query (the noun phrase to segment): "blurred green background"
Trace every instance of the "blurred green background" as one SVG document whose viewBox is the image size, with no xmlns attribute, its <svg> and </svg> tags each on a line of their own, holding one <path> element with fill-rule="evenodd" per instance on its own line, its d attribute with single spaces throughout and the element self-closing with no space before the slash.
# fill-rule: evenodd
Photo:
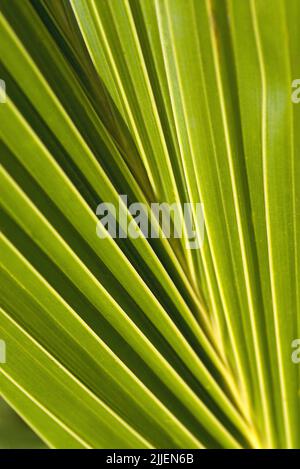
<svg viewBox="0 0 300 469">
<path fill-rule="evenodd" d="M 26 449 L 30 448 L 37 449 L 46 448 L 42 441 L 38 438 L 21 418 L 8 406 L 4 400 L 0 398 L 0 449 L 12 449 L 17 448 L 22 449 Z"/>
</svg>

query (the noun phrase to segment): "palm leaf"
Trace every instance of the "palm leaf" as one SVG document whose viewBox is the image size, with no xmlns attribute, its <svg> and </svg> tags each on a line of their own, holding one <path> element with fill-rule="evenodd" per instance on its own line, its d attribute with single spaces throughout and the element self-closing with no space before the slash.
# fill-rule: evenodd
<svg viewBox="0 0 300 469">
<path fill-rule="evenodd" d="M 7 101 L 0 105 L 1 133 L 1 288 L 0 339 L 6 342 L 7 361 L 0 365 L 0 394 L 48 446 L 55 448 L 183 448 L 300 447 L 299 368 L 291 360 L 291 343 L 299 334 L 299 191 L 297 184 L 299 177 L 299 109 L 291 100 L 291 84 L 299 69 L 297 20 L 300 14 L 298 0 L 263 0 L 57 0 L 2 0 L 0 5 L 1 77 L 6 83 Z M 119 205 L 119 194 L 126 194 L 129 202 L 142 202 L 149 217 L 152 202 L 204 204 L 205 238 L 200 250 L 187 249 L 188 231 L 185 225 L 182 238 L 166 238 L 159 220 L 154 221 L 155 238 L 98 238 L 96 229 L 106 231 L 98 222 L 96 207 L 101 201 L 119 206 L 118 226 L 124 230 L 130 222 L 139 235 L 141 230 L 124 202 Z"/>
</svg>

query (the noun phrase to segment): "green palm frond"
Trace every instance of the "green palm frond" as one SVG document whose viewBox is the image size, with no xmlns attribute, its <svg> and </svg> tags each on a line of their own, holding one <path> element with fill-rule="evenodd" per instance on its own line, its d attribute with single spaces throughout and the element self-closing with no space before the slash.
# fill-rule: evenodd
<svg viewBox="0 0 300 469">
<path fill-rule="evenodd" d="M 300 106 L 291 101 L 292 83 L 300 73 L 300 2 L 293 0 L 0 0 L 0 77 L 6 84 L 7 102 L 0 103 L 1 271 L 0 339 L 6 343 L 6 361 L 0 365 L 0 394 L 50 448 L 300 448 L 299 369 L 292 359 L 292 342 L 300 336 L 299 239 L 300 187 Z M 119 207 L 118 229 L 123 230 L 130 222 L 139 236 L 141 232 L 127 205 L 140 201 L 151 217 L 151 203 L 204 204 L 205 240 L 200 249 L 187 249 L 187 225 L 181 238 L 166 238 L 159 220 L 153 222 L 157 237 L 98 238 L 96 228 L 101 229 L 95 209 L 103 202 Z M 119 195 L 126 195 L 129 203 L 120 203 Z"/>
</svg>

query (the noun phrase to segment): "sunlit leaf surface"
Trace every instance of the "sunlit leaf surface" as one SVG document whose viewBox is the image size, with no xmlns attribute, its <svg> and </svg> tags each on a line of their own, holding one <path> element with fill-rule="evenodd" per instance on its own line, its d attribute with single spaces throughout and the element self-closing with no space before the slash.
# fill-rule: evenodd
<svg viewBox="0 0 300 469">
<path fill-rule="evenodd" d="M 0 78 L 6 83 L 6 102 L 0 103 L 0 149 L 1 225 L 0 244 L 1 280 L 0 339 L 6 343 L 6 361 L 0 364 L 0 394 L 49 448 L 300 448 L 299 365 L 292 360 L 292 342 L 300 337 L 300 131 L 300 105 L 292 101 L 292 82 L 300 76 L 300 2 L 296 0 L 0 0 Z M 97 206 L 104 201 L 119 207 L 118 227 L 123 230 L 130 222 L 139 236 L 141 232 L 128 206 L 136 201 L 144 204 L 145 212 L 151 217 L 151 203 L 204 204 L 205 240 L 199 249 L 188 249 L 189 231 L 185 224 L 181 238 L 164 237 L 160 219 L 153 224 L 156 237 L 114 238 L 97 236 Z M 42 447 L 42 443 L 14 417 L 5 417 L 7 409 L 0 413 L 0 428 L 6 428 L 0 447 Z M 119 205 L 119 195 L 126 195 L 128 203 Z"/>
</svg>

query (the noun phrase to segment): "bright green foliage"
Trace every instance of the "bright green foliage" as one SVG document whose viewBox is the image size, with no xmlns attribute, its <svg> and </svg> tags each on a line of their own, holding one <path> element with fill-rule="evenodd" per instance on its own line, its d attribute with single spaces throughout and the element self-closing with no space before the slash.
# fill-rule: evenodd
<svg viewBox="0 0 300 469">
<path fill-rule="evenodd" d="M 292 362 L 292 341 L 300 337 L 300 106 L 292 102 L 292 81 L 300 76 L 300 0 L 0 0 L 0 78 L 6 82 L 7 102 L 0 104 L 0 147 L 1 227 L 0 244 L 1 280 L 0 339 L 6 341 L 6 363 L 0 365 L 0 393 L 50 448 L 300 448 L 299 365 Z M 96 207 L 101 201 L 117 204 L 119 194 L 127 194 L 129 202 L 153 203 L 204 203 L 206 240 L 200 250 L 188 250 L 184 239 L 117 239 L 96 237 Z M 124 205 L 122 209 L 124 223 L 134 220 Z"/>
</svg>

